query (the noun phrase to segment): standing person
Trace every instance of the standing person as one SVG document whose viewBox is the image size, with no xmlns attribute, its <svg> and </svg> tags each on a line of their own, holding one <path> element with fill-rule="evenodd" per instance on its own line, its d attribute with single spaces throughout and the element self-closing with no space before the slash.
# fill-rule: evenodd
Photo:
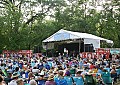
<svg viewBox="0 0 120 85">
<path fill-rule="evenodd" d="M 60 59 L 61 59 L 62 56 L 60 52 L 58 55 L 59 60 Z"/>
<path fill-rule="evenodd" d="M 110 52 L 109 59 L 112 60 L 112 54 Z"/>
<path fill-rule="evenodd" d="M 106 59 L 106 54 L 103 54 L 103 60 Z"/>
<path fill-rule="evenodd" d="M 6 85 L 6 84 L 3 77 L 0 75 L 0 85 Z"/>
<path fill-rule="evenodd" d="M 64 57 L 68 57 L 69 53 L 68 55 L 68 51 L 67 48 L 64 48 Z"/>
<path fill-rule="evenodd" d="M 19 76 L 17 72 L 13 73 L 12 77 L 12 81 L 9 83 L 7 84 L 10 85 L 17 85 L 17 83 L 16 82 Z"/>
</svg>

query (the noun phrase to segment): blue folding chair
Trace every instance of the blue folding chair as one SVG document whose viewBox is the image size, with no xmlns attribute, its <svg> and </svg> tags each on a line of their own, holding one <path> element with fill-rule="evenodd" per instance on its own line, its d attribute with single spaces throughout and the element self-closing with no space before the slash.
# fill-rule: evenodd
<svg viewBox="0 0 120 85">
<path fill-rule="evenodd" d="M 68 76 L 65 76 L 64 78 L 67 82 L 68 85 L 72 85 L 73 82 L 72 77 Z"/>
<path fill-rule="evenodd" d="M 108 72 L 103 72 L 101 75 L 102 78 L 104 83 L 108 85 L 112 85 L 113 83 L 111 76 L 112 75 Z"/>
<path fill-rule="evenodd" d="M 114 81 L 115 82 L 117 82 L 117 73 L 113 73 L 112 72 L 111 77 Z"/>
<path fill-rule="evenodd" d="M 94 79 L 92 75 L 88 75 L 86 74 L 84 78 L 85 85 L 96 85 L 96 81 Z"/>
<path fill-rule="evenodd" d="M 110 68 L 103 68 L 106 70 L 109 72 L 110 72 Z"/>
<path fill-rule="evenodd" d="M 82 77 L 73 77 L 74 81 L 76 84 L 77 85 L 84 85 L 84 82 Z"/>
<path fill-rule="evenodd" d="M 24 81 L 24 85 L 31 85 L 29 84 L 30 80 L 26 80 L 26 78 Z"/>
<path fill-rule="evenodd" d="M 30 73 L 26 72 L 25 73 L 25 78 L 28 78 L 28 74 Z"/>
<path fill-rule="evenodd" d="M 116 69 L 117 74 L 119 81 L 120 79 L 120 68 L 118 69 Z"/>
<path fill-rule="evenodd" d="M 66 80 L 67 79 L 61 78 L 54 78 L 54 80 L 56 84 L 57 85 L 69 85 Z"/>
<path fill-rule="evenodd" d="M 44 80 L 39 80 L 37 81 L 38 85 L 44 85 L 46 81 Z"/>
</svg>

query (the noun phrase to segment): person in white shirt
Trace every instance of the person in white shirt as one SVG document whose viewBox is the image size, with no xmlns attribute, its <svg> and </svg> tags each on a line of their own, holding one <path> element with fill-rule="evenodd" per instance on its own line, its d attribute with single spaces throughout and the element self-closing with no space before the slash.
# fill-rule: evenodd
<svg viewBox="0 0 120 85">
<path fill-rule="evenodd" d="M 38 67 L 34 67 L 32 70 L 33 73 L 39 73 L 39 69 L 36 68 Z"/>
<path fill-rule="evenodd" d="M 14 80 L 10 81 L 11 82 L 7 84 L 10 85 L 17 85 L 17 83 L 16 82 L 19 76 L 17 72 L 15 72 L 14 74 L 13 72 L 12 79 Z"/>
</svg>

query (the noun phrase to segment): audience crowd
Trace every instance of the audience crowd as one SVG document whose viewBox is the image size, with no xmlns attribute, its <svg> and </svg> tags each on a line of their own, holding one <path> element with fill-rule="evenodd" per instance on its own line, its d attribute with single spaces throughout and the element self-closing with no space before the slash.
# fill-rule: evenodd
<svg viewBox="0 0 120 85">
<path fill-rule="evenodd" d="M 110 55 L 109 59 L 103 58 L 82 58 L 82 56 L 81 55 L 72 57 L 74 56 L 68 57 L 70 56 L 64 56 L 60 55 L 57 57 L 51 57 L 49 58 L 44 56 L 32 55 L 32 57 L 31 58 L 27 56 L 23 55 L 17 55 L 15 56 L 11 55 L 8 57 L 1 55 L 0 58 L 0 85 L 112 85 L 117 83 L 120 79 L 120 57 L 119 55 L 115 56 L 116 55 Z"/>
</svg>

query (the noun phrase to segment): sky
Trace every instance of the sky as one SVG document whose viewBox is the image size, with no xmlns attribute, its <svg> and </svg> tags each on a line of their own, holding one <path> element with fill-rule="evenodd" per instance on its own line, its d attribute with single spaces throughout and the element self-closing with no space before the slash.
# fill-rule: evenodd
<svg viewBox="0 0 120 85">
<path fill-rule="evenodd" d="M 89 0 L 89 2 L 86 3 L 87 4 L 86 6 L 87 6 L 87 8 L 89 8 L 89 9 L 96 9 L 99 13 L 101 10 L 103 10 L 103 7 L 101 6 L 107 2 L 107 3 L 110 3 L 111 2 L 111 0 Z M 36 6 L 35 8 L 31 8 L 35 10 L 36 13 L 39 13 L 39 11 L 41 11 L 42 9 L 41 9 L 41 6 L 39 5 Z M 54 10 L 50 10 L 49 14 L 54 14 Z M 51 18 L 50 16 L 46 16 L 46 20 L 50 20 Z M 72 5 L 69 3 L 70 0 L 65 0 L 68 5 Z M 30 15 L 27 16 L 26 18 L 30 18 Z M 93 6 L 93 2 L 94 2 L 94 6 Z M 26 11 L 27 11 L 27 8 Z M 29 9 L 28 10 L 29 11 Z M 32 0 L 31 0 L 32 1 Z M 34 0 L 33 1 L 34 1 Z M 74 3 L 74 2 L 73 3 Z"/>
<path fill-rule="evenodd" d="M 102 4 L 106 3 L 105 2 L 105 0 L 90 0 L 89 1 L 89 2 L 85 4 L 87 4 L 87 8 L 92 9 L 96 9 L 99 13 L 99 11 L 103 10 Z M 42 10 L 40 6 L 40 5 L 35 6 L 37 7 L 32 7 L 31 9 L 30 4 L 25 4 L 29 6 L 25 7 L 27 6 L 23 6 L 23 9 L 26 9 L 21 11 L 25 14 L 24 17 L 25 18 L 27 18 L 25 20 L 30 18 L 31 17 L 31 13 L 28 12 L 31 10 L 35 10 L 33 12 L 38 13 L 40 13 L 38 12 Z M 93 1 L 95 2 L 96 7 L 91 6 L 91 5 Z M 50 16 L 46 16 L 47 21 L 48 20 L 51 19 Z M 67 0 L 65 0 L 68 5 L 70 5 L 69 1 Z M 48 13 L 52 13 L 50 14 L 54 13 L 54 10 L 52 10 Z M 107 1 L 109 4 L 111 0 L 107 0 Z M 34 0 L 28 0 L 31 1 L 36 1 Z M 18 4 L 18 2 L 15 3 Z M 74 3 L 74 2 L 73 1 L 73 3 Z M 1 5 L 1 4 L 0 3 L 0 5 Z M 34 14 L 35 13 L 33 13 L 33 14 Z"/>
</svg>

